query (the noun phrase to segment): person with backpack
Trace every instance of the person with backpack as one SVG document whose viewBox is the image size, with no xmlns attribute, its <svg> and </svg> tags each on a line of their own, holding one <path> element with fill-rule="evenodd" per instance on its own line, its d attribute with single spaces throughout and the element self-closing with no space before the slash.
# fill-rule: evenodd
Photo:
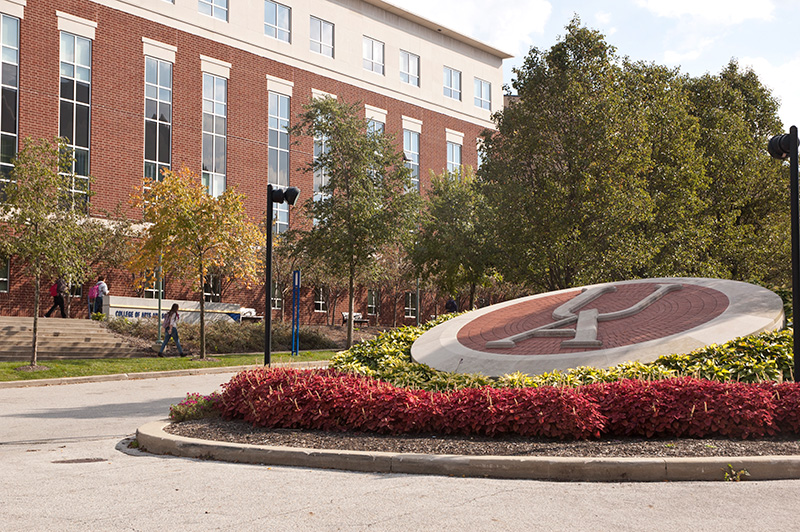
<svg viewBox="0 0 800 532">
<path fill-rule="evenodd" d="M 160 349 L 157 356 L 160 357 L 164 357 L 164 350 L 170 338 L 174 338 L 176 346 L 180 356 L 182 357 L 186 356 L 179 341 L 177 326 L 180 317 L 178 313 L 179 305 L 174 303 L 164 319 L 164 338 Z"/>
<path fill-rule="evenodd" d="M 66 318 L 67 316 L 65 310 L 65 301 L 64 299 L 68 292 L 68 286 L 64 279 L 59 277 L 56 281 L 50 288 L 50 294 L 53 298 L 53 306 L 46 312 L 44 316 L 49 318 L 50 316 L 56 308 L 60 308 L 61 317 Z"/>
<path fill-rule="evenodd" d="M 109 290 L 104 280 L 104 276 L 100 276 L 97 283 L 90 290 L 89 295 L 89 299 L 94 301 L 92 313 L 104 312 L 104 297 L 109 294 Z"/>
</svg>

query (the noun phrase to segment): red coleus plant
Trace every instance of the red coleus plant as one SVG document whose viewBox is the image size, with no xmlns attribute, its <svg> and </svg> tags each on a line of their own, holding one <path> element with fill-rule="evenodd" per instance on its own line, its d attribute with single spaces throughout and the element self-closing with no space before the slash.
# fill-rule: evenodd
<svg viewBox="0 0 800 532">
<path fill-rule="evenodd" d="M 654 381 L 627 380 L 590 385 L 575 389 L 566 387 L 514 388 L 471 388 L 448 392 L 432 392 L 402 388 L 367 377 L 330 370 L 257 369 L 240 373 L 224 385 L 219 408 L 225 417 L 242 419 L 263 427 L 372 432 L 390 434 L 430 433 L 497 436 L 502 435 L 567 439 L 585 439 L 605 436 L 696 437 L 720 436 L 739 438 L 757 437 L 783 432 L 800 432 L 800 387 L 794 383 L 774 384 L 723 383 L 689 378 Z"/>
</svg>

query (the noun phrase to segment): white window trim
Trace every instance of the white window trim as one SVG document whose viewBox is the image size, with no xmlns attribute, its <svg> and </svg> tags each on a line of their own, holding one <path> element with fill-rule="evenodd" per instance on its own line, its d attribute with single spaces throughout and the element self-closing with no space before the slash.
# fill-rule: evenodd
<svg viewBox="0 0 800 532">
<path fill-rule="evenodd" d="M 227 62 L 206 56 L 200 54 L 201 64 L 201 71 L 210 74 L 225 78 L 226 79 L 230 79 L 230 71 L 232 67 L 232 64 Z"/>
<path fill-rule="evenodd" d="M 57 10 L 56 14 L 58 18 L 58 30 L 89 39 L 94 41 L 96 29 L 98 25 L 97 22 L 85 19 L 66 13 Z"/>
<path fill-rule="evenodd" d="M 311 89 L 312 95 L 312 99 L 324 99 L 327 97 L 335 99 L 338 99 L 338 96 L 334 94 L 317 89 L 313 88 Z"/>
<path fill-rule="evenodd" d="M 142 37 L 143 47 L 143 55 L 148 56 L 174 64 L 176 59 L 177 46 L 162 43 L 146 37 Z"/>
<path fill-rule="evenodd" d="M 373 120 L 381 123 L 386 124 L 386 120 L 388 113 L 388 111 L 371 105 L 365 104 L 365 118 L 368 120 Z"/>
<path fill-rule="evenodd" d="M 422 134 L 422 127 L 423 123 L 422 120 L 417 119 L 409 117 L 402 115 L 402 128 L 407 130 Z"/>
<path fill-rule="evenodd" d="M 6 290 L 0 289 L 0 293 L 9 293 L 11 286 L 10 279 L 11 275 L 10 262 L 10 258 L 4 258 L 0 257 L 0 262 L 3 266 L 0 270 L 8 275 L 5 277 L 0 277 L 0 280 L 4 280 L 6 284 Z"/>
<path fill-rule="evenodd" d="M 449 129 L 446 128 L 445 133 L 446 131 L 446 142 L 461 145 L 463 146 L 464 133 Z"/>
<path fill-rule="evenodd" d="M 24 10 L 26 6 L 26 0 L 0 0 L 0 12 L 7 15 L 13 16 L 20 19 L 24 19 Z"/>
<path fill-rule="evenodd" d="M 268 74 L 266 75 L 267 85 L 267 92 L 273 92 L 290 97 L 292 97 L 294 83 L 290 81 L 275 77 Z"/>
<path fill-rule="evenodd" d="M 420 55 L 400 48 L 401 58 L 403 53 L 413 56 L 416 60 L 417 73 L 418 74 L 414 75 L 409 72 L 402 71 L 402 63 L 400 69 L 400 73 L 406 74 L 408 76 L 414 76 L 416 79 L 416 83 L 412 83 L 411 81 L 406 82 L 401 79 L 401 83 L 411 86 L 415 87 L 420 88 L 421 84 L 421 60 Z"/>
</svg>

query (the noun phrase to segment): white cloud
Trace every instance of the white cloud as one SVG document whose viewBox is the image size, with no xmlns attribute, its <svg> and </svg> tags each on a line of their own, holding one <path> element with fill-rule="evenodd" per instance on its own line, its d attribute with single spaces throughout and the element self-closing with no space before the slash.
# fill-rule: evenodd
<svg viewBox="0 0 800 532">
<path fill-rule="evenodd" d="M 501 1 L 491 2 L 472 0 L 405 0 L 401 3 L 397 0 L 389 0 L 403 9 L 439 23 L 448 28 L 486 43 L 515 56 L 524 56 L 533 43 L 532 33 L 540 34 L 544 32 L 544 27 L 552 12 L 552 6 L 548 0 L 528 0 L 511 2 Z"/>
<path fill-rule="evenodd" d="M 669 65 L 680 65 L 686 62 L 694 61 L 701 57 L 704 51 L 717 41 L 709 38 L 696 40 L 687 35 L 686 40 L 686 46 L 687 50 L 681 52 L 673 50 L 665 50 L 663 54 L 663 60 Z"/>
<path fill-rule="evenodd" d="M 763 20 L 771 20 L 775 6 L 771 0 L 636 0 L 637 5 L 651 11 L 659 16 L 670 18 L 689 17 L 708 24 L 719 25 L 729 25 L 738 24 L 746 20 L 758 19 Z"/>
<path fill-rule="evenodd" d="M 779 97 L 780 101 L 779 115 L 787 130 L 790 125 L 800 125 L 800 101 L 796 98 L 780 98 L 779 95 L 791 95 L 795 94 L 800 83 L 800 56 L 796 56 L 784 63 L 777 65 L 762 57 L 743 57 L 738 60 L 739 66 L 744 69 L 750 67 L 758 76 L 760 81 L 772 91 L 773 96 Z"/>
<path fill-rule="evenodd" d="M 688 52 L 682 53 L 670 50 L 666 50 L 668 51 L 664 51 L 663 57 L 663 61 L 669 65 L 679 65 L 687 61 L 692 61 L 697 59 L 701 54 L 701 50 L 693 50 Z"/>
<path fill-rule="evenodd" d="M 610 23 L 611 21 L 611 14 L 607 12 L 599 12 L 595 14 L 595 19 L 598 23 L 602 25 L 606 25 Z"/>
</svg>

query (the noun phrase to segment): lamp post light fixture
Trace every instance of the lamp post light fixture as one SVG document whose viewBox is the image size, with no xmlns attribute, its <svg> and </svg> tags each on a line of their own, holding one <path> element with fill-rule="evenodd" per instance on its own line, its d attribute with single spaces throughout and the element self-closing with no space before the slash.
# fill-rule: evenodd
<svg viewBox="0 0 800 532">
<path fill-rule="evenodd" d="M 272 226 L 274 214 L 274 204 L 281 204 L 285 202 L 289 205 L 294 205 L 300 193 L 300 189 L 295 187 L 289 187 L 285 188 L 279 187 L 274 188 L 272 184 L 268 184 L 267 191 L 267 231 L 265 273 L 266 280 L 265 289 L 265 314 L 264 318 L 265 326 L 265 353 L 264 366 L 271 366 L 271 326 L 272 318 L 271 314 L 272 266 Z"/>
<path fill-rule="evenodd" d="M 768 152 L 774 158 L 782 160 L 789 159 L 790 172 L 791 232 L 792 280 L 793 332 L 794 379 L 796 383 L 800 377 L 800 336 L 797 332 L 797 317 L 793 313 L 799 311 L 800 307 L 800 209 L 798 203 L 798 130 L 796 126 L 790 126 L 790 133 L 773 136 L 768 142 Z"/>
</svg>

